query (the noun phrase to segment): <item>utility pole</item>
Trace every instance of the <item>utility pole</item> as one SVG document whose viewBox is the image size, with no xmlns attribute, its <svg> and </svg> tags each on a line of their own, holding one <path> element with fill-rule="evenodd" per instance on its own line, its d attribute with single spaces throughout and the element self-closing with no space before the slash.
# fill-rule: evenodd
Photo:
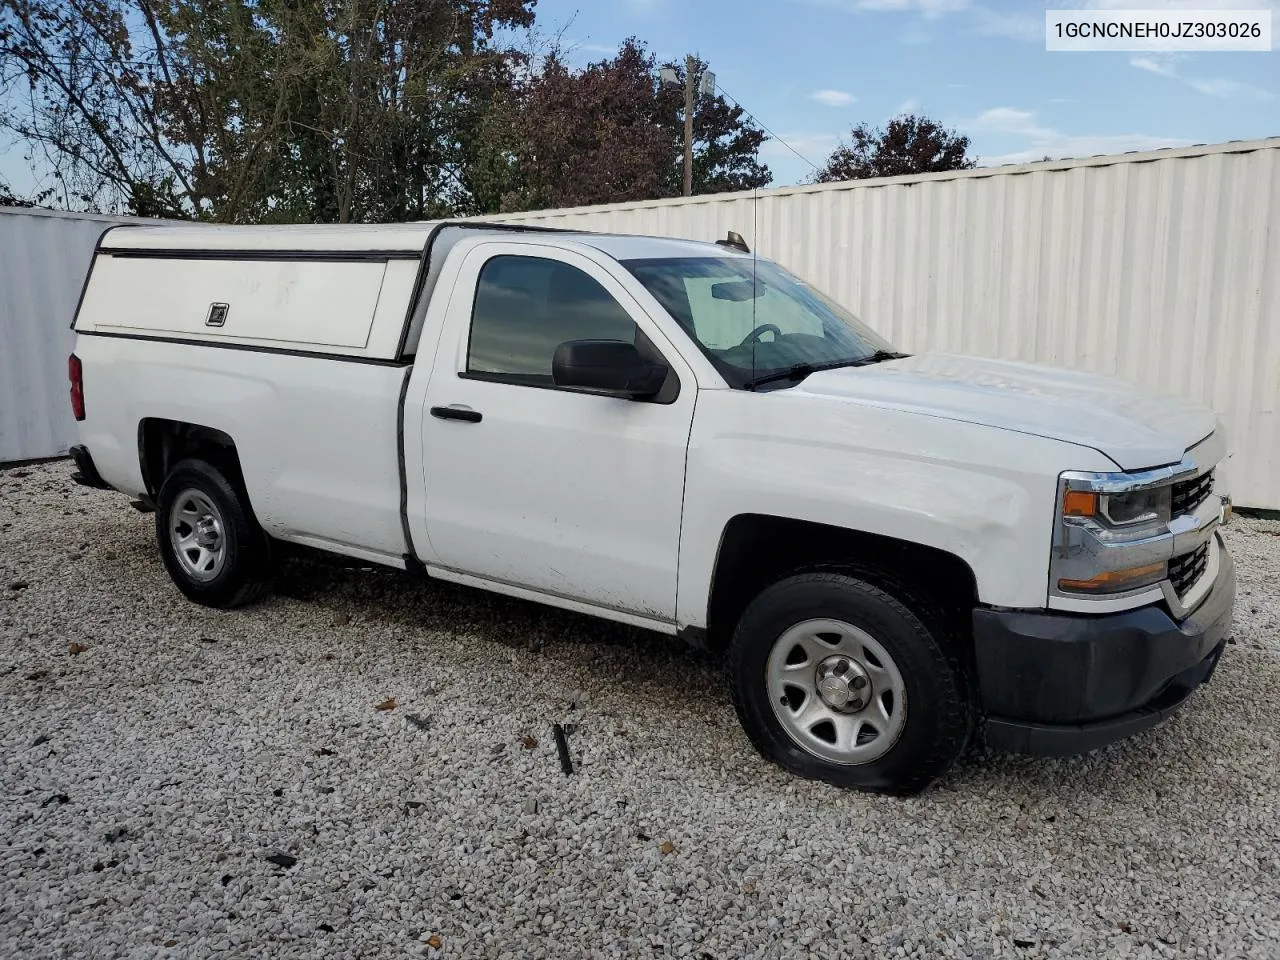
<svg viewBox="0 0 1280 960">
<path fill-rule="evenodd" d="M 693 115 L 695 99 L 694 74 L 695 66 L 695 58 L 691 55 L 686 55 L 686 71 L 684 87 L 685 102 L 684 109 L 684 157 L 683 180 L 683 196 L 688 197 L 692 195 L 692 168 L 693 152 L 692 148 L 693 130 Z"/>
<path fill-rule="evenodd" d="M 684 94 L 684 146 L 683 169 L 683 195 L 687 197 L 692 194 L 693 141 L 693 122 L 696 104 L 697 95 L 714 96 L 716 87 L 715 75 L 708 70 L 704 70 L 696 85 L 695 80 L 698 64 L 697 57 L 688 54 L 685 61 Z M 659 72 L 660 85 L 667 87 L 679 86 L 678 69 L 674 66 L 663 66 Z"/>
</svg>

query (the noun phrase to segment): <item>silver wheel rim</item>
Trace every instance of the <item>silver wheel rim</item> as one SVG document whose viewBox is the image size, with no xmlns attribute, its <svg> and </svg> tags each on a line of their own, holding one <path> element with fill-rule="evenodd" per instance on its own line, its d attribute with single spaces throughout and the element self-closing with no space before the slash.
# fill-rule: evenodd
<svg viewBox="0 0 1280 960">
<path fill-rule="evenodd" d="M 169 520 L 170 541 L 177 559 L 187 576 L 199 581 L 208 581 L 217 577 L 225 565 L 227 552 L 223 519 L 219 510 L 209 497 L 198 489 L 184 489 L 174 500 Z"/>
<path fill-rule="evenodd" d="M 894 746 L 906 725 L 907 704 L 904 683 L 899 669 L 885 647 L 864 630 L 839 620 L 815 619 L 796 624 L 781 635 L 772 648 L 766 666 L 767 687 L 774 714 L 790 738 L 804 750 L 829 762 L 846 765 L 866 764 L 880 758 Z"/>
</svg>

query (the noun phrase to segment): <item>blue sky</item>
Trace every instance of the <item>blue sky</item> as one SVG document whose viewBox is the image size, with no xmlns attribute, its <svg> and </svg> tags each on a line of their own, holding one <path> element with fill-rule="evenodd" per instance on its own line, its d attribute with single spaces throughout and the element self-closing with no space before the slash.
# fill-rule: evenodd
<svg viewBox="0 0 1280 960">
<path fill-rule="evenodd" d="M 859 121 L 880 125 L 897 113 L 920 111 L 968 134 L 982 163 L 1004 163 L 1280 135 L 1280 52 L 1161 55 L 1112 53 L 1046 53 L 1043 11 L 1078 6 L 1116 8 L 1272 8 L 1273 28 L 1280 36 L 1280 0 L 1194 0 L 1162 3 L 1151 0 L 1058 0 L 1052 3 L 993 0 L 537 0 L 540 31 L 560 35 L 578 63 L 603 57 L 628 35 L 640 37 L 661 58 L 678 58 L 691 51 L 708 60 L 720 86 L 807 159 L 820 165 L 841 136 Z M 798 182 L 812 169 L 775 141 L 763 148 L 777 185 Z"/>
<path fill-rule="evenodd" d="M 1045 52 L 1044 9 L 1077 6 L 1114 8 L 1272 9 L 1273 33 L 1280 38 L 1280 0 L 1057 0 L 1051 3 L 1008 0 L 537 0 L 538 32 L 545 41 L 557 35 L 577 64 L 609 56 L 628 35 L 640 38 L 661 58 L 677 59 L 692 51 L 708 61 L 722 88 L 809 162 L 774 140 L 762 148 L 778 186 L 804 180 L 856 122 L 880 125 L 899 112 L 922 112 L 971 136 L 972 150 L 984 164 L 1006 163 L 1280 135 L 1280 48 L 1269 53 L 1210 53 L 1167 55 Z M 0 147 L 0 175 L 21 192 L 32 184 L 19 146 Z"/>
</svg>

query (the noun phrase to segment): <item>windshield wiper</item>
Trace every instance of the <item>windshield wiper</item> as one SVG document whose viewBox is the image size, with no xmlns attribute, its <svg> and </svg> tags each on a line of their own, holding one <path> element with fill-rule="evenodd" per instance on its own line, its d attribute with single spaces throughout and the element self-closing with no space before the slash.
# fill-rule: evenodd
<svg viewBox="0 0 1280 960">
<path fill-rule="evenodd" d="M 880 350 L 868 356 L 855 359 L 816 364 L 804 362 L 794 364 L 786 369 L 747 380 L 743 385 L 744 389 L 752 390 L 761 385 L 784 380 L 791 380 L 798 383 L 811 374 L 820 371 L 845 367 L 863 366 L 888 360 L 904 358 L 909 355 Z"/>
<path fill-rule="evenodd" d="M 803 362 L 794 364 L 788 369 L 750 379 L 743 384 L 743 388 L 749 390 L 761 385 L 788 379 L 798 382 L 819 369 L 825 369 L 826 365 L 815 365 Z"/>
<path fill-rule="evenodd" d="M 909 354 L 879 350 L 868 356 L 849 362 L 844 366 L 864 366 L 889 360 L 908 358 Z"/>
</svg>

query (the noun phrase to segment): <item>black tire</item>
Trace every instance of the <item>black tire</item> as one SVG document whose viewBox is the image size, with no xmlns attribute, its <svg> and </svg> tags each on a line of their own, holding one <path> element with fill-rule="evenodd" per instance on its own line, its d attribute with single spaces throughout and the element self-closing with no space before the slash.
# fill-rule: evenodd
<svg viewBox="0 0 1280 960">
<path fill-rule="evenodd" d="M 176 464 L 165 480 L 158 494 L 156 508 L 156 536 L 161 555 L 172 580 L 188 599 L 209 607 L 232 608 L 256 601 L 270 591 L 272 570 L 270 540 L 256 521 L 244 490 L 215 465 L 200 459 L 185 459 Z M 222 546 L 217 569 L 198 577 L 191 572 L 191 563 L 180 558 L 170 529 L 176 511 L 194 495 L 203 496 L 215 508 L 219 531 L 217 542 Z"/>
<path fill-rule="evenodd" d="M 917 613 L 896 596 L 867 581 L 839 573 L 819 572 L 796 575 L 768 587 L 749 605 L 740 620 L 731 643 L 729 657 L 733 701 L 743 727 L 759 752 L 788 771 L 843 787 L 898 794 L 916 793 L 929 785 L 961 756 L 972 734 L 975 721 L 971 683 L 958 657 L 958 638 L 948 635 L 946 620 L 921 600 L 910 600 Z M 905 692 L 904 722 L 887 752 L 865 763 L 840 763 L 817 755 L 790 734 L 775 712 L 767 678 L 771 650 L 787 631 L 808 620 L 827 619 L 846 623 L 872 637 L 892 658 Z"/>
</svg>

